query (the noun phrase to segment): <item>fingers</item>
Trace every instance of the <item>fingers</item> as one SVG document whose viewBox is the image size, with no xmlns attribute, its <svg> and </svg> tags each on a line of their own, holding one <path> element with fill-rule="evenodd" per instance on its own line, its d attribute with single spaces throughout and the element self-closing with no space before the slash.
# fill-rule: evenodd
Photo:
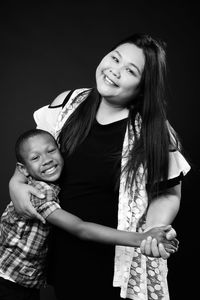
<svg viewBox="0 0 200 300">
<path fill-rule="evenodd" d="M 30 204 L 31 205 L 27 205 L 25 209 L 25 211 L 24 211 L 22 216 L 26 219 L 32 219 L 36 218 L 37 219 L 43 223 L 45 224 L 46 222 L 46 220 L 38 213 L 34 207 Z"/>
<path fill-rule="evenodd" d="M 153 240 L 151 236 L 150 235 L 147 239 L 142 241 L 140 247 L 141 252 L 143 255 L 156 257 L 160 257 L 160 254 L 158 248 L 157 240 L 154 238 Z"/>
<path fill-rule="evenodd" d="M 145 248 L 145 252 L 147 256 L 150 256 L 151 254 L 151 247 L 152 237 L 150 236 L 148 236 L 146 241 Z"/>
<path fill-rule="evenodd" d="M 152 250 L 152 255 L 155 257 L 160 257 L 160 254 L 158 248 L 157 240 L 154 238 L 152 241 L 152 248 L 151 246 Z"/>
<path fill-rule="evenodd" d="M 43 223 L 45 224 L 46 222 L 44 218 L 39 214 L 33 206 L 31 206 L 26 210 L 26 214 L 27 214 L 29 218 L 33 218 L 33 219 L 35 218 L 39 220 Z"/>
<path fill-rule="evenodd" d="M 141 253 L 145 255 L 145 248 L 146 240 L 143 240 L 140 245 L 140 249 Z"/>
<path fill-rule="evenodd" d="M 176 251 L 177 251 L 179 246 L 179 242 L 173 241 L 174 240 L 171 241 L 165 240 L 163 243 L 166 249 L 166 247 L 168 247 L 174 249 Z"/>
<path fill-rule="evenodd" d="M 173 239 L 177 236 L 176 232 L 174 228 L 170 228 L 172 229 L 166 233 L 166 237 L 168 240 L 172 240 Z"/>
<path fill-rule="evenodd" d="M 45 195 L 43 194 L 34 187 L 33 186 L 29 186 L 29 193 L 41 199 L 45 198 Z"/>
<path fill-rule="evenodd" d="M 170 257 L 170 253 L 167 252 L 164 247 L 162 243 L 159 243 L 158 247 L 160 255 L 163 259 L 168 259 Z"/>
<path fill-rule="evenodd" d="M 169 254 L 173 254 L 178 251 L 175 250 L 167 247 L 165 247 L 166 252 L 171 253 Z"/>
<path fill-rule="evenodd" d="M 179 246 L 179 240 L 175 238 L 172 240 L 169 241 L 174 245 L 174 246 L 178 248 Z"/>
<path fill-rule="evenodd" d="M 164 259 L 168 259 L 172 253 L 174 253 L 178 251 L 178 249 L 179 241 L 175 238 L 174 238 L 171 240 L 169 240 L 165 239 L 162 243 L 158 243 L 157 239 L 155 238 L 151 239 L 153 238 L 150 236 L 148 236 L 147 239 L 142 241 L 140 247 L 141 253 L 147 256 L 160 257 L 161 257 Z M 174 233 L 176 234 L 175 230 L 173 230 L 172 234 L 174 237 Z"/>
<path fill-rule="evenodd" d="M 164 247 L 167 252 L 174 253 L 178 251 L 178 248 L 173 245 L 167 243 L 166 245 L 166 243 L 162 243 Z"/>
<path fill-rule="evenodd" d="M 149 236 L 147 239 L 142 241 L 140 247 L 141 252 L 143 255 L 157 257 L 161 257 L 164 259 L 168 259 L 172 253 L 174 253 L 178 250 L 172 245 L 168 244 L 167 247 L 165 244 L 165 246 L 161 243 L 158 244 L 156 239 L 155 238 L 153 239 Z"/>
<path fill-rule="evenodd" d="M 149 256 L 151 255 L 151 247 L 152 237 L 150 236 L 148 236 L 146 240 L 143 240 L 140 246 L 141 252 L 143 254 Z"/>
<path fill-rule="evenodd" d="M 163 242 L 162 242 L 167 252 L 172 253 L 174 253 L 178 251 L 179 246 L 179 242 L 176 238 L 175 240 L 171 240 L 171 241 L 166 240 Z"/>
<path fill-rule="evenodd" d="M 40 221 L 44 224 L 46 223 L 46 221 L 37 211 L 34 215 L 34 217 Z"/>
</svg>

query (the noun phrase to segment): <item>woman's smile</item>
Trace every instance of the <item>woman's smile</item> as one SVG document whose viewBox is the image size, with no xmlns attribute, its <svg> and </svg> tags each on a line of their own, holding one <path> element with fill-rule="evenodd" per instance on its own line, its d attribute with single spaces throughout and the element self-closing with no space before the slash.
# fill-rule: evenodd
<svg viewBox="0 0 200 300">
<path fill-rule="evenodd" d="M 106 84 L 116 87 L 118 87 L 120 86 L 115 83 L 117 82 L 115 82 L 109 77 L 108 77 L 105 73 L 103 77 Z"/>
</svg>

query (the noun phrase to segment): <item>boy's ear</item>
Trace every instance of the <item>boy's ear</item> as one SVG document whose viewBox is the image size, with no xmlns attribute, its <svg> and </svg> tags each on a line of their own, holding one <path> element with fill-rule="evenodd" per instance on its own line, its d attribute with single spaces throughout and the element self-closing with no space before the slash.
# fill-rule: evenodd
<svg viewBox="0 0 200 300">
<path fill-rule="evenodd" d="M 27 177 L 29 174 L 29 173 L 26 168 L 24 164 L 17 162 L 16 166 L 19 171 L 25 176 Z"/>
</svg>

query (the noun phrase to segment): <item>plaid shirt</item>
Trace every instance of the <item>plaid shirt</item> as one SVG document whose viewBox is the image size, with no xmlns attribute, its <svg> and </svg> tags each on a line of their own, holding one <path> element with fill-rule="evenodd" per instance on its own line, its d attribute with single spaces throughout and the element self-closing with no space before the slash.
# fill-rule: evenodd
<svg viewBox="0 0 200 300">
<path fill-rule="evenodd" d="M 36 219 L 26 220 L 17 214 L 11 201 L 6 208 L 1 218 L 0 229 L 0 271 L 15 282 L 26 287 L 33 288 L 39 288 L 45 286 L 46 283 L 45 278 L 45 261 L 48 249 L 47 239 L 50 229 L 50 225 L 44 224 Z M 32 179 L 29 183 L 30 184 L 38 189 L 45 195 L 45 199 L 40 199 L 32 195 L 31 202 L 37 210 L 45 219 L 53 212 L 60 207 L 57 196 L 59 192 L 59 187 L 52 184 L 47 184 L 40 181 L 36 181 Z"/>
</svg>

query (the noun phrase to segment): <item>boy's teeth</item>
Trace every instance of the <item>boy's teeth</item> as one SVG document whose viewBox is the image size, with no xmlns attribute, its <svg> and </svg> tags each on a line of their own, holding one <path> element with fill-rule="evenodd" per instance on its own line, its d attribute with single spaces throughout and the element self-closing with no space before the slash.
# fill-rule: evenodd
<svg viewBox="0 0 200 300">
<path fill-rule="evenodd" d="M 51 168 L 46 170 L 45 173 L 47 174 L 51 174 L 53 171 L 54 173 L 55 167 L 53 167 Z"/>
</svg>

